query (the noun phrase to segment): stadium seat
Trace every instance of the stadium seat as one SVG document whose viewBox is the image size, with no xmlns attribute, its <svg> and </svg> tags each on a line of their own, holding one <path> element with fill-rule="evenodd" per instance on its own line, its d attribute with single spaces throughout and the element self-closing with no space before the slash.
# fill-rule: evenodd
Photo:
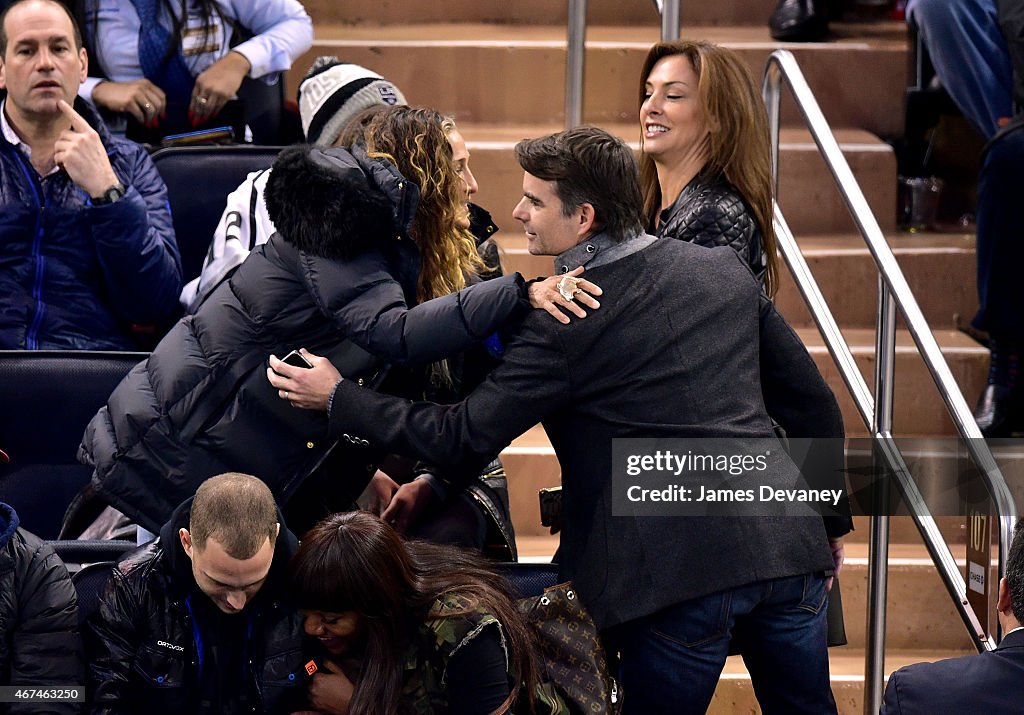
<svg viewBox="0 0 1024 715">
<path fill-rule="evenodd" d="M 110 577 L 114 563 L 113 561 L 94 563 L 87 565 L 72 575 L 72 582 L 75 586 L 77 598 L 79 623 L 81 627 L 98 608 L 103 591 Z"/>
<path fill-rule="evenodd" d="M 272 165 L 281 147 L 241 145 L 219 146 L 171 147 L 154 152 L 152 158 L 167 187 L 175 232 L 182 260 L 183 282 L 188 282 L 199 275 L 215 229 L 224 209 L 227 195 L 236 188 L 250 172 L 266 168 Z"/>
<path fill-rule="evenodd" d="M 136 548 L 136 544 L 130 541 L 122 540 L 72 540 L 52 540 L 47 542 L 54 550 L 64 563 L 70 573 L 75 574 L 87 565 L 102 562 L 117 562 L 120 557 L 127 552 Z"/>
<path fill-rule="evenodd" d="M 521 598 L 539 595 L 547 588 L 559 583 L 558 574 L 558 565 L 554 563 L 498 563 L 494 564 L 495 569 L 501 574 L 507 578 L 512 586 L 518 593 Z"/>
<path fill-rule="evenodd" d="M 77 462 L 77 451 L 87 423 L 105 402 L 114 388 L 133 366 L 148 356 L 144 353 L 65 351 L 0 351 L 0 393 L 3 397 L 3 408 L 0 412 L 0 447 L 10 456 L 10 464 L 0 465 L 0 500 L 9 503 L 18 513 L 23 527 L 44 539 L 56 539 L 67 506 L 82 487 L 90 481 L 91 470 Z"/>
</svg>

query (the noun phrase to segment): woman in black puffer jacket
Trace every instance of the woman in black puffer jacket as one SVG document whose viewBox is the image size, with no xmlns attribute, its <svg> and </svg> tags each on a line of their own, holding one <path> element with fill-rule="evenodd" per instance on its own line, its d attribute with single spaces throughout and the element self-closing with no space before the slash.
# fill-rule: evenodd
<svg viewBox="0 0 1024 715">
<path fill-rule="evenodd" d="M 300 147 L 284 151 L 276 163 L 264 197 L 278 233 L 249 256 L 234 275 L 210 296 L 195 315 L 184 317 L 162 340 L 150 358 L 133 369 L 87 427 L 79 458 L 94 467 L 92 486 L 98 495 L 152 532 L 208 477 L 227 471 L 244 471 L 264 479 L 282 504 L 330 450 L 325 415 L 291 409 L 266 382 L 267 357 L 301 347 L 325 350 L 347 365 L 348 374 L 372 381 L 379 377 L 381 363 L 432 363 L 472 345 L 530 309 L 529 295 L 551 295 L 552 286 L 526 286 L 518 273 L 464 288 L 466 275 L 481 267 L 472 236 L 456 224 L 466 205 L 439 114 L 434 111 L 396 106 L 376 116 L 367 131 L 367 150 Z M 353 462 L 370 463 L 370 445 L 349 442 Z M 403 137 L 383 129 L 402 112 L 409 129 Z"/>
</svg>

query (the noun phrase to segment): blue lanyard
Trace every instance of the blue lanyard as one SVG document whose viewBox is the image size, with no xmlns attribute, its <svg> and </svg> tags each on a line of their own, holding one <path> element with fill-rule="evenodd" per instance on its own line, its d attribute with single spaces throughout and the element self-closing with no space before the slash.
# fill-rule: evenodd
<svg viewBox="0 0 1024 715">
<path fill-rule="evenodd" d="M 202 636 L 193 613 L 191 602 L 191 595 L 185 598 L 185 605 L 188 612 L 193 633 L 194 642 L 197 650 L 198 672 L 198 681 L 201 682 L 202 678 L 204 663 L 204 646 Z"/>
</svg>

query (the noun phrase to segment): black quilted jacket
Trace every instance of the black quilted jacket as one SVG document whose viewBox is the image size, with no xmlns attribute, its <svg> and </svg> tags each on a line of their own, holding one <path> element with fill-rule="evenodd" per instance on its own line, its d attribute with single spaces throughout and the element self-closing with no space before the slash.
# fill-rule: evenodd
<svg viewBox="0 0 1024 715">
<path fill-rule="evenodd" d="M 0 502 L 0 684 L 34 687 L 84 685 L 84 668 L 75 591 L 65 567 L 52 548 L 30 533 L 18 528 L 19 521 L 14 509 Z M 78 705 L 27 703 L 0 706 L 0 713 L 28 713 L 43 715 L 78 712 Z"/>
<path fill-rule="evenodd" d="M 655 234 L 660 237 L 670 237 L 710 247 L 725 246 L 733 248 L 750 267 L 755 276 L 762 280 L 768 264 L 762 246 L 762 235 L 750 207 L 735 189 L 722 177 L 707 177 L 699 175 L 690 181 L 670 207 L 662 212 Z"/>
</svg>

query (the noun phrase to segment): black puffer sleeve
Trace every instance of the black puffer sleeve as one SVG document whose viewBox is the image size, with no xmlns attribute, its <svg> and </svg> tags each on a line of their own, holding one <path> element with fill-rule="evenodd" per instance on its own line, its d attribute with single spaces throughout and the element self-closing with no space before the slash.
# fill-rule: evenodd
<svg viewBox="0 0 1024 715">
<path fill-rule="evenodd" d="M 140 640 L 137 623 L 141 619 L 139 597 L 133 590 L 130 581 L 117 568 L 112 568 L 112 573 L 100 602 L 99 609 L 86 625 L 85 639 L 89 656 L 88 677 L 88 687 L 91 715 L 108 715 L 127 714 L 136 711 L 132 692 L 133 667 Z"/>
<path fill-rule="evenodd" d="M 67 570 L 52 548 L 33 535 L 19 529 L 13 539 L 17 540 L 14 546 L 18 551 L 15 585 L 19 614 L 13 633 L 9 635 L 12 643 L 10 684 L 34 687 L 84 685 L 84 661 L 78 623 L 77 598 Z M 79 705 L 70 703 L 61 704 L 26 703 L 10 705 L 9 713 L 58 714 L 79 712 Z"/>
<path fill-rule="evenodd" d="M 501 328 L 520 319 L 530 310 L 526 286 L 520 274 L 515 273 L 479 283 L 449 295 L 430 300 L 410 308 L 401 284 L 393 275 L 393 264 L 380 252 L 368 252 L 350 261 L 333 261 L 304 254 L 302 259 L 305 276 L 321 311 L 333 321 L 340 333 L 374 355 L 394 364 L 429 363 L 467 349 Z"/>
</svg>

